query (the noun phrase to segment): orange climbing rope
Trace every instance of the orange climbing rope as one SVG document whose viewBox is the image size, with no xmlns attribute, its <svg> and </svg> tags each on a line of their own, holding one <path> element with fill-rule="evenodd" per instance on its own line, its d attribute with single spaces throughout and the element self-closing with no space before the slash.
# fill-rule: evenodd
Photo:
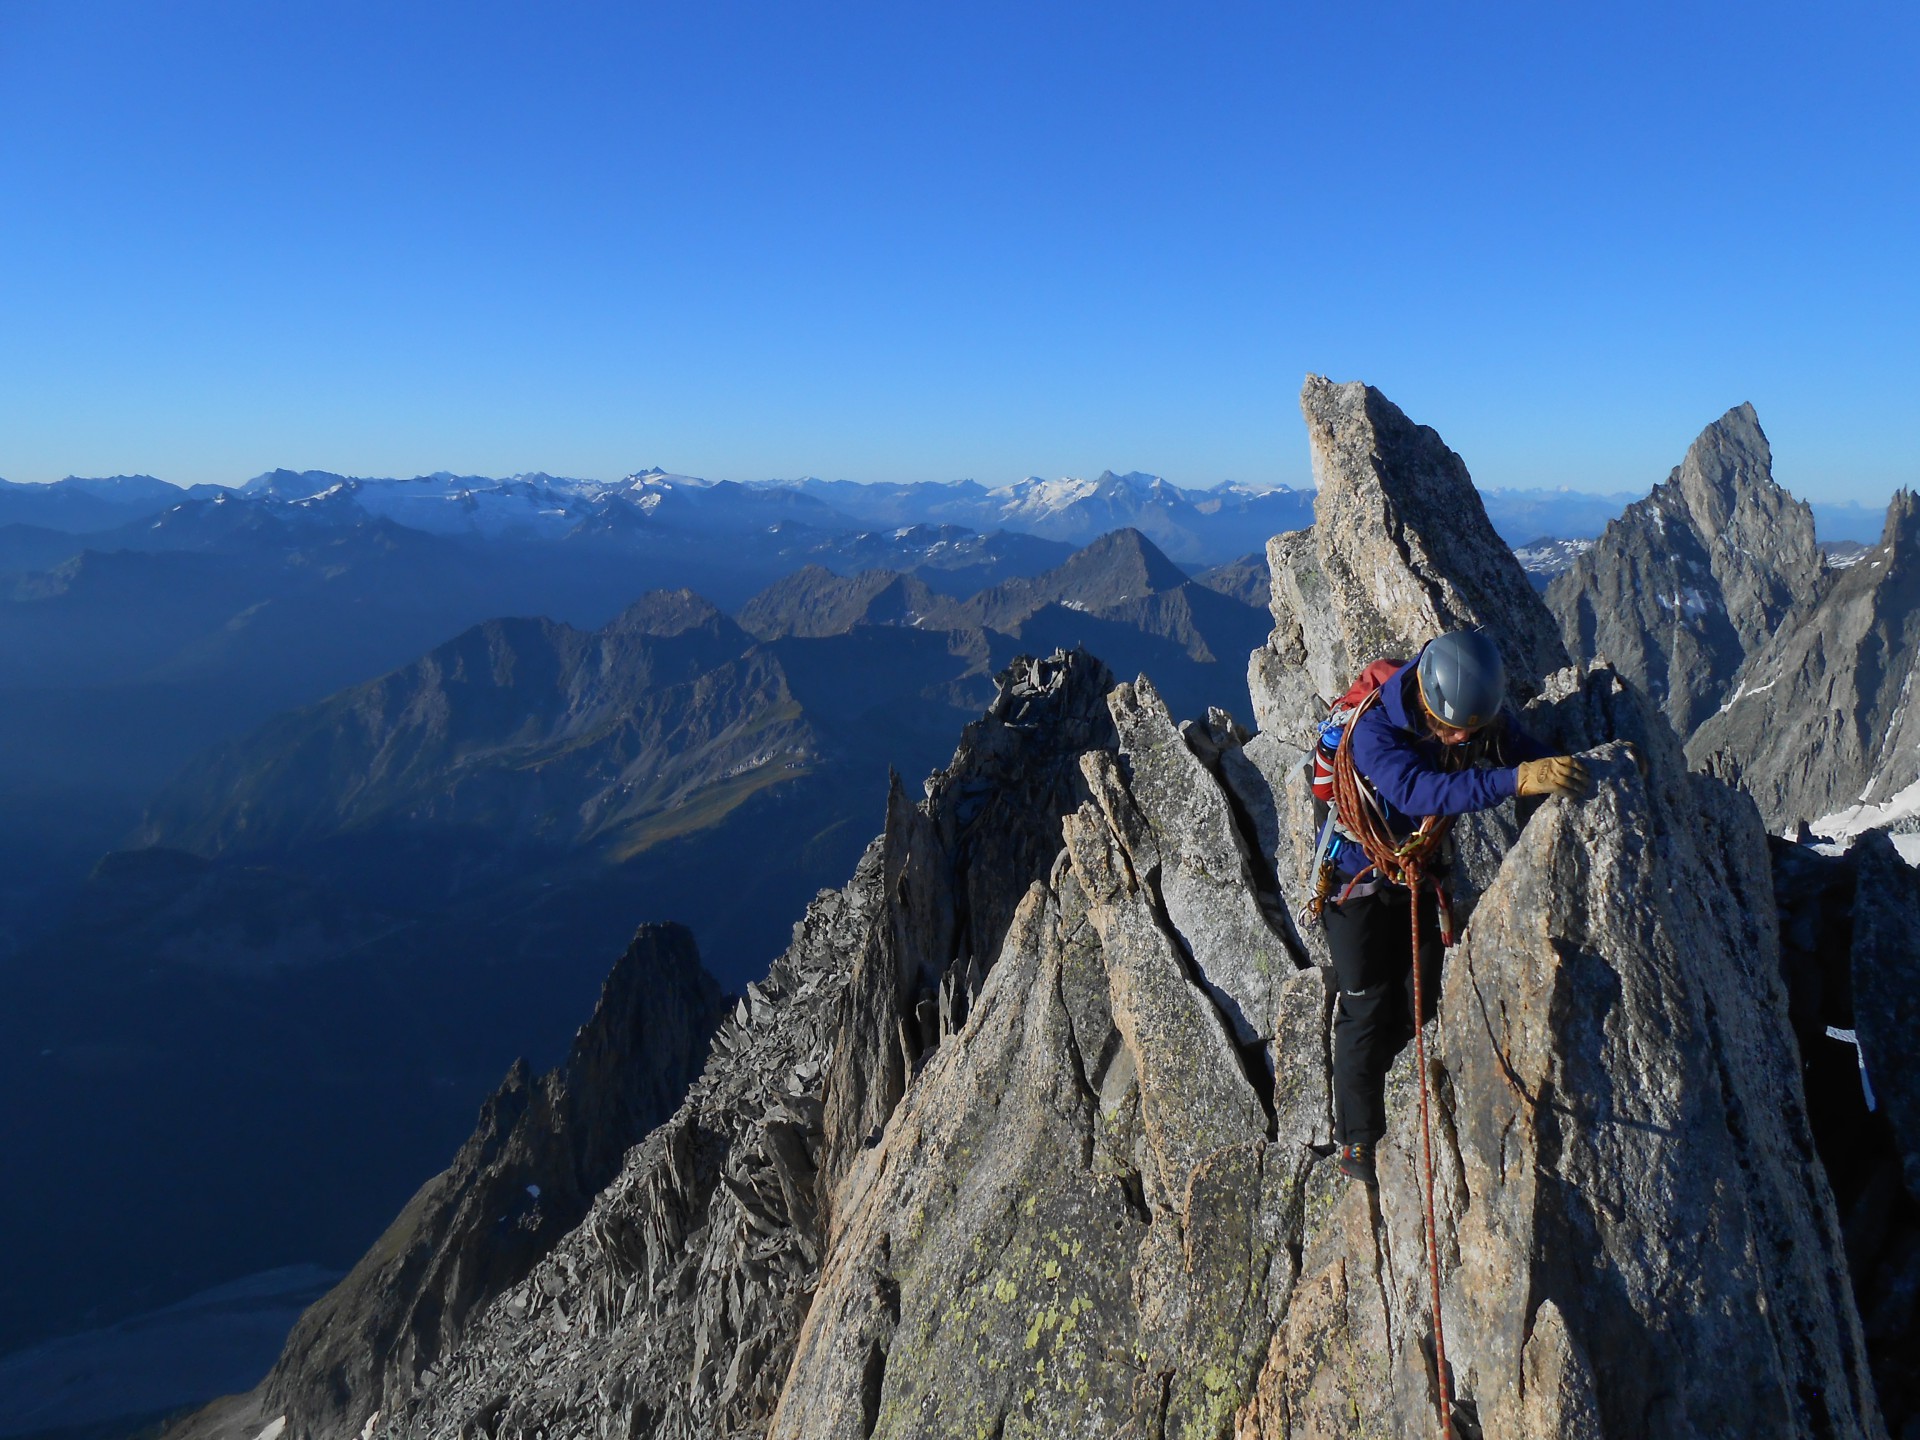
<svg viewBox="0 0 1920 1440">
<path fill-rule="evenodd" d="M 1451 828 L 1452 817 L 1426 817 L 1411 838 L 1396 845 L 1378 800 L 1356 774 L 1350 744 L 1362 713 L 1379 698 L 1378 690 L 1354 713 L 1342 736 L 1334 762 L 1334 801 L 1340 826 L 1357 839 L 1370 862 L 1343 891 L 1342 898 L 1371 870 L 1387 881 L 1404 885 L 1409 893 L 1415 1036 L 1419 1091 L 1424 1202 L 1424 1244 L 1429 1267 L 1439 1419 L 1442 1440 L 1453 1440 L 1452 1410 L 1441 1308 L 1439 1259 L 1437 1254 L 1429 1095 L 1430 1083 L 1424 1043 L 1424 990 L 1420 957 L 1420 891 L 1426 864 Z"/>
<path fill-rule="evenodd" d="M 1360 843 L 1369 863 L 1353 877 L 1341 894 L 1341 901 L 1370 873 L 1377 873 L 1382 879 L 1414 889 L 1426 862 L 1437 850 L 1454 824 L 1454 816 L 1426 816 L 1412 836 L 1397 845 L 1379 800 L 1357 774 L 1351 752 L 1353 738 L 1362 717 L 1379 699 L 1382 691 L 1376 690 L 1356 709 L 1343 730 L 1333 765 L 1334 808 L 1340 828 Z"/>
<path fill-rule="evenodd" d="M 1424 1004 L 1420 957 L 1420 928 L 1418 894 L 1419 863 L 1409 865 L 1412 962 L 1415 1017 L 1416 1062 L 1418 1067 L 1425 1212 L 1425 1246 L 1428 1259 L 1432 1299 L 1435 1358 L 1442 1440 L 1452 1440 L 1451 1406 L 1440 1297 L 1440 1269 L 1435 1240 L 1436 1230 L 1429 1110 L 1429 1074 L 1424 1043 Z"/>
</svg>

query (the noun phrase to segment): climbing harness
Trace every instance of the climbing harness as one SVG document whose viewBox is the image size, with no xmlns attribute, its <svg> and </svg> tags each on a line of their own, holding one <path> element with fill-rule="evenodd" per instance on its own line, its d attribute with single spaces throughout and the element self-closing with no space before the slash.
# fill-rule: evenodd
<svg viewBox="0 0 1920 1440">
<path fill-rule="evenodd" d="M 1411 953 L 1424 1198 L 1424 1244 L 1429 1266 L 1438 1404 L 1442 1440 L 1453 1440 L 1452 1410 L 1441 1308 L 1439 1259 L 1437 1254 L 1430 1116 L 1430 1080 L 1424 1041 L 1424 990 L 1420 957 L 1420 895 L 1427 865 L 1451 829 L 1453 817 L 1427 816 L 1412 836 L 1396 845 L 1379 800 L 1357 774 L 1352 757 L 1352 737 L 1362 714 L 1380 698 L 1377 688 L 1348 720 L 1332 766 L 1334 810 L 1342 829 L 1359 840 L 1369 864 L 1348 883 L 1342 901 L 1369 871 L 1408 889 L 1411 924 Z M 1435 884 L 1443 918 L 1443 943 L 1451 944 L 1451 920 L 1446 908 L 1444 891 Z"/>
</svg>

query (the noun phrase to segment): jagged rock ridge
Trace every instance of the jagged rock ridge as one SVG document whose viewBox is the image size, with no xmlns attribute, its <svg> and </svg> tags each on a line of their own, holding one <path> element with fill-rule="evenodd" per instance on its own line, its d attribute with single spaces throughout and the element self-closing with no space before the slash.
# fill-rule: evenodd
<svg viewBox="0 0 1920 1440">
<path fill-rule="evenodd" d="M 931 1436 L 1060 1433 L 1261 1437 L 1433 1433 L 1435 1388 L 1418 1192 L 1411 1048 L 1393 1068 L 1379 1198 L 1338 1178 L 1328 1158 L 1330 986 L 1318 968 L 1293 969 L 1286 906 L 1299 904 L 1288 786 L 1222 716 L 1180 734 L 1147 682 L 1115 687 L 1068 659 L 1010 685 L 920 807 L 893 793 L 886 828 L 847 889 L 817 901 L 763 993 L 749 997 L 679 1115 L 635 1149 L 578 1231 L 481 1315 L 416 1395 L 366 1425 L 378 1435 Z M 1500 1436 L 1882 1435 L 1832 1194 L 1813 1151 L 1780 966 L 1765 835 L 1752 806 L 1717 779 L 1693 776 L 1661 715 L 1613 671 L 1522 666 L 1563 657 L 1537 599 L 1507 637 L 1532 728 L 1585 755 L 1600 784 L 1590 801 L 1551 800 L 1525 827 L 1463 838 L 1479 901 L 1448 970 L 1431 1039 L 1442 1283 L 1454 1386 L 1476 1428 Z M 1276 555 L 1275 592 L 1331 574 L 1389 642 L 1483 610 L 1523 578 L 1436 541 L 1394 517 L 1440 516 L 1464 469 L 1392 463 L 1405 446 L 1451 456 L 1402 419 L 1329 451 L 1373 485 L 1372 506 Z M 1314 693 L 1269 652 L 1256 660 L 1272 713 L 1291 722 Z M 1302 626 L 1290 637 L 1329 666 L 1377 639 Z M 1370 392 L 1348 386 L 1340 409 L 1369 423 L 1387 414 Z"/>
<path fill-rule="evenodd" d="M 561 1250 L 483 1316 L 464 1347 L 374 1434 L 592 1434 L 843 1436 L 1042 1432 L 1245 1435 L 1422 1433 L 1432 1410 L 1413 1144 L 1410 1052 L 1394 1070 L 1378 1212 L 1311 1147 L 1327 1130 L 1326 982 L 1313 969 L 1280 978 L 1275 1086 L 1267 1092 L 1155 879 L 1168 796 L 1122 783 L 1140 755 L 1122 742 L 1078 760 L 1089 795 L 1066 820 L 1064 852 L 1025 893 L 962 1024 L 913 1058 L 905 1087 L 874 1133 L 837 1154 L 810 1058 L 844 1042 L 862 962 L 911 952 L 935 917 L 913 903 L 912 859 L 879 842 L 850 891 L 815 908 L 799 948 L 828 961 L 806 979 L 777 968 L 760 1027 L 749 1003 L 682 1117 L 648 1139 Z M 1761 1434 L 1878 1434 L 1832 1203 L 1811 1152 L 1765 913 L 1771 899 L 1763 836 L 1751 809 L 1714 780 L 1687 780 L 1676 743 L 1616 679 L 1555 679 L 1531 720 L 1589 751 L 1606 788 L 1592 803 L 1553 802 L 1520 837 L 1451 963 L 1435 1036 L 1443 1268 L 1455 1382 L 1491 1434 L 1711 1435 L 1736 1413 Z"/>
<path fill-rule="evenodd" d="M 838 1181 L 882 1128 L 915 1070 L 965 1023 L 1030 878 L 1045 871 L 1060 847 L 1060 818 L 1086 795 L 1077 756 L 1112 744 L 1112 725 L 1101 699 L 1112 678 L 1089 656 L 1064 656 L 1014 666 L 986 718 L 969 727 L 953 765 L 928 781 L 928 800 L 917 807 L 895 786 L 886 825 L 845 890 L 823 894 L 797 928 L 793 945 L 720 1030 L 707 1069 L 676 1116 L 635 1150 L 584 1222 L 537 1272 L 495 1305 L 414 1399 L 380 1421 L 389 1433 L 511 1433 L 539 1425 L 591 1433 L 615 1416 L 630 1434 L 747 1434 L 766 1425 L 818 1275 Z"/>
<path fill-rule="evenodd" d="M 1660 705 L 1683 738 L 1722 705 L 1744 661 L 1772 638 L 1792 611 L 1815 600 L 1826 577 L 1811 510 L 1772 480 L 1770 447 L 1751 404 L 1741 404 L 1704 429 L 1669 478 L 1608 526 L 1602 538 L 1547 588 L 1547 602 L 1561 622 L 1569 651 L 1586 660 L 1602 654 Z"/>
</svg>

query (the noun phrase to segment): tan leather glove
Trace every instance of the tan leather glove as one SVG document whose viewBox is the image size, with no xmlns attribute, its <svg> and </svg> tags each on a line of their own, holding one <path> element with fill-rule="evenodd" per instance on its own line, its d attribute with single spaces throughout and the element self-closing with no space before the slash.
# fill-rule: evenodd
<svg viewBox="0 0 1920 1440">
<path fill-rule="evenodd" d="M 1578 760 L 1568 755 L 1523 762 L 1517 768 L 1517 794 L 1522 797 L 1558 793 L 1573 795 L 1585 794 L 1590 784 L 1590 778 L 1585 766 Z"/>
</svg>

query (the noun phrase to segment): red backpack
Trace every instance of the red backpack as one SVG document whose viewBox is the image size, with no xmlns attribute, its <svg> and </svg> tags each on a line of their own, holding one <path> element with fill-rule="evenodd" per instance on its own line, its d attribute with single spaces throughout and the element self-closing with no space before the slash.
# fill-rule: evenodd
<svg viewBox="0 0 1920 1440">
<path fill-rule="evenodd" d="M 1321 723 L 1313 753 L 1311 783 L 1314 799 L 1321 804 L 1331 804 L 1333 797 L 1334 759 L 1346 726 L 1357 711 L 1395 673 L 1408 663 L 1403 659 L 1382 658 L 1369 663 L 1349 688 L 1333 704 L 1326 720 Z"/>
</svg>

